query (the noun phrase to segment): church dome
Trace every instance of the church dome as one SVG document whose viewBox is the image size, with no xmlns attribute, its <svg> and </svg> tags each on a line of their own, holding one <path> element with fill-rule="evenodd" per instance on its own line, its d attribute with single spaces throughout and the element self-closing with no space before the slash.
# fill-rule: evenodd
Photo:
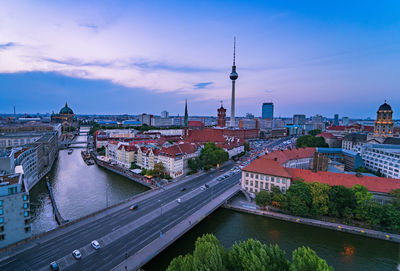
<svg viewBox="0 0 400 271">
<path fill-rule="evenodd" d="M 392 109 L 390 105 L 385 102 L 386 103 L 382 104 L 379 108 L 379 111 L 392 111 Z"/>
<path fill-rule="evenodd" d="M 71 108 L 69 106 L 68 108 L 67 102 L 64 107 L 60 110 L 59 114 L 74 114 Z"/>
</svg>

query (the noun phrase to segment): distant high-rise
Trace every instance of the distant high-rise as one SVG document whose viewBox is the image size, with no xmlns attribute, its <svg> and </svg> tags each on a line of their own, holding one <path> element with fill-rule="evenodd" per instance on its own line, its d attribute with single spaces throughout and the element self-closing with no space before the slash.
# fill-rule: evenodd
<svg viewBox="0 0 400 271">
<path fill-rule="evenodd" d="M 161 117 L 164 118 L 168 118 L 169 116 L 169 112 L 164 110 L 164 111 L 161 112 Z"/>
<path fill-rule="evenodd" d="M 246 119 L 254 119 L 254 115 L 250 113 L 246 113 Z"/>
<path fill-rule="evenodd" d="M 232 88 L 231 107 L 230 127 L 234 127 L 236 126 L 235 115 L 235 81 L 237 80 L 238 76 L 237 71 L 236 73 L 235 56 L 236 39 L 234 36 L 234 43 L 233 62 L 232 71 L 230 74 L 230 78 L 232 81 Z"/>
<path fill-rule="evenodd" d="M 293 124 L 296 125 L 304 125 L 306 120 L 306 116 L 303 114 L 297 114 L 293 115 Z"/>
<path fill-rule="evenodd" d="M 262 108 L 262 119 L 273 119 L 273 116 L 274 106 L 272 102 L 268 103 L 263 103 Z"/>
<path fill-rule="evenodd" d="M 342 125 L 347 126 L 349 125 L 349 118 L 347 117 L 343 117 L 342 120 Z"/>
<path fill-rule="evenodd" d="M 339 126 L 339 116 L 340 115 L 336 114 L 334 116 L 334 124 L 333 122 L 334 126 Z"/>
</svg>

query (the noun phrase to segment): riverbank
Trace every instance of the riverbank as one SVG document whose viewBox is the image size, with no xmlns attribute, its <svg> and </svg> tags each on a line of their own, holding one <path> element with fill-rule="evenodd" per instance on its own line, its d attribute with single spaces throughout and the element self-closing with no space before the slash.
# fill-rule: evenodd
<svg viewBox="0 0 400 271">
<path fill-rule="evenodd" d="M 243 212 L 256 215 L 263 216 L 286 221 L 296 223 L 333 230 L 364 236 L 370 237 L 383 240 L 390 241 L 396 243 L 400 243 L 400 235 L 367 229 L 341 224 L 329 222 L 322 221 L 314 219 L 300 217 L 284 214 L 269 211 L 259 210 L 250 206 L 244 206 L 240 204 L 236 203 L 229 203 L 231 204 L 226 204 L 222 207 L 236 211 Z"/>
</svg>

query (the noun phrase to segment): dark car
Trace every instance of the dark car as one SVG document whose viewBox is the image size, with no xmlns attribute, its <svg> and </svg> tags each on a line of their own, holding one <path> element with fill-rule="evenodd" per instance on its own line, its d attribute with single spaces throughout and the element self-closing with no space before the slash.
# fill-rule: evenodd
<svg viewBox="0 0 400 271">
<path fill-rule="evenodd" d="M 187 188 L 183 187 L 179 190 L 181 191 L 185 191 L 186 189 Z"/>
<path fill-rule="evenodd" d="M 209 185 L 205 184 L 204 186 L 207 188 L 209 188 Z"/>
<path fill-rule="evenodd" d="M 59 268 L 58 264 L 54 261 L 55 262 L 51 262 L 50 265 L 50 270 L 53 271 L 58 271 L 59 269 Z"/>
<path fill-rule="evenodd" d="M 131 206 L 130 209 L 130 210 L 134 210 L 138 208 L 138 206 L 139 205 L 135 204 Z"/>
</svg>

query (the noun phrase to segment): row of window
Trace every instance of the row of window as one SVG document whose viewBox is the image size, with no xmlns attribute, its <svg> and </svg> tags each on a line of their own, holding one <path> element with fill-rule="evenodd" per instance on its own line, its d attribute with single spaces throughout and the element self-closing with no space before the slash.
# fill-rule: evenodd
<svg viewBox="0 0 400 271">
<path fill-rule="evenodd" d="M 245 176 L 248 177 L 256 179 L 264 180 L 264 176 L 266 181 L 271 180 L 269 181 L 279 183 L 282 182 L 284 184 L 286 184 L 286 179 L 282 178 L 275 177 L 269 176 L 267 176 L 256 174 L 246 172 Z"/>
</svg>

